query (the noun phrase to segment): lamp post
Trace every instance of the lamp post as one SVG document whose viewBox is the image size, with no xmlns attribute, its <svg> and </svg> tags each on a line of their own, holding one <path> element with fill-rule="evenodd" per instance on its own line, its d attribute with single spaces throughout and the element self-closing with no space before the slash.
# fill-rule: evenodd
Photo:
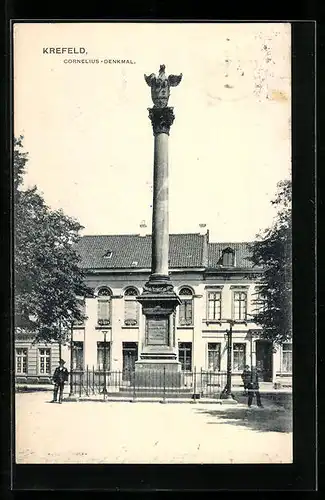
<svg viewBox="0 0 325 500">
<path fill-rule="evenodd" d="M 73 394 L 73 321 L 71 321 L 71 326 L 70 345 L 70 392 L 69 396 L 72 396 Z"/>
<path fill-rule="evenodd" d="M 252 369 L 254 363 L 253 360 L 253 342 L 254 332 L 252 329 L 249 331 L 250 335 L 250 369 Z M 246 319 L 245 323 L 246 325 L 249 323 L 254 323 L 255 315 L 247 313 L 246 314 Z M 249 315 L 251 319 L 247 319 L 247 318 Z"/>
<path fill-rule="evenodd" d="M 223 321 L 229 324 L 229 330 L 226 331 L 225 337 L 227 341 L 227 377 L 225 389 L 222 391 L 221 396 L 222 399 L 234 399 L 232 392 L 232 380 L 231 382 L 232 376 L 232 329 L 235 324 L 244 324 L 247 326 L 248 323 L 253 321 L 247 319 L 247 316 L 251 316 L 252 318 L 255 316 L 248 313 L 246 313 L 246 317 L 244 320 L 240 320 L 236 321 L 232 319 L 228 319 Z M 252 363 L 252 347 L 251 349 L 251 365 Z M 252 333 L 251 335 L 251 343 L 252 341 Z"/>
<path fill-rule="evenodd" d="M 107 392 L 107 376 L 106 372 L 107 366 L 106 346 L 106 338 L 107 332 L 105 331 L 103 332 L 104 336 L 104 360 L 103 358 L 104 364 L 104 383 L 103 394 L 106 394 Z"/>
<path fill-rule="evenodd" d="M 233 396 L 231 390 L 232 367 L 232 328 L 236 321 L 232 320 L 226 320 L 229 324 L 229 330 L 226 331 L 227 345 L 227 376 L 225 389 L 222 391 L 221 396 L 222 399 L 233 399 Z"/>
</svg>

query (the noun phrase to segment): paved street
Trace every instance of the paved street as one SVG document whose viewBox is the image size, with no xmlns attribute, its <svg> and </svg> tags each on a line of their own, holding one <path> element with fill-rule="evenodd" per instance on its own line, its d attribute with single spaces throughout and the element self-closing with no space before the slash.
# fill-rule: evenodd
<svg viewBox="0 0 325 500">
<path fill-rule="evenodd" d="M 16 393 L 16 463 L 23 463 L 282 463 L 290 463 L 292 458 L 291 412 L 268 402 L 264 409 L 254 408 L 248 409 L 242 404 L 228 406 L 213 404 L 177 404 L 114 402 L 63 402 L 63 404 L 49 404 L 52 394 L 48 392 Z"/>
</svg>

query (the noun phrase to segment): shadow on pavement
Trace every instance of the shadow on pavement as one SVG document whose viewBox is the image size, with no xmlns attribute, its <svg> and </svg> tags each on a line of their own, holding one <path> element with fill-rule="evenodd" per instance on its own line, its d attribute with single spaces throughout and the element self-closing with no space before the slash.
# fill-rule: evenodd
<svg viewBox="0 0 325 500">
<path fill-rule="evenodd" d="M 236 407 L 233 406 L 223 410 L 196 409 L 199 413 L 203 413 L 213 417 L 213 420 L 209 420 L 207 424 L 224 424 L 241 426 L 250 428 L 250 429 L 262 432 L 280 432 L 285 433 L 292 432 L 292 414 L 290 410 L 274 405 L 270 406 L 264 406 L 264 408 L 253 407 L 249 408 L 240 406 Z"/>
</svg>

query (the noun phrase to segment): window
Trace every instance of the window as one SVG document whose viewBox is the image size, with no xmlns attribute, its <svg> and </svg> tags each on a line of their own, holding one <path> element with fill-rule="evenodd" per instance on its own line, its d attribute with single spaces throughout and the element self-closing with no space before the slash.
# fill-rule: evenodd
<svg viewBox="0 0 325 500">
<path fill-rule="evenodd" d="M 73 349 L 72 362 L 72 366 L 73 370 L 83 370 L 83 342 L 81 341 L 76 341 L 74 342 L 73 343 Z"/>
<path fill-rule="evenodd" d="M 106 325 L 106 326 L 110 324 L 111 314 L 111 293 L 109 289 L 107 288 L 101 288 L 98 292 L 98 325 Z"/>
<path fill-rule="evenodd" d="M 102 342 L 97 342 L 97 364 L 98 370 L 104 370 L 106 366 L 106 370 L 110 370 L 110 342 L 104 342 L 100 341 Z"/>
<path fill-rule="evenodd" d="M 237 291 L 239 292 L 234 292 L 234 310 L 233 308 L 234 315 L 234 319 L 237 320 L 246 320 L 247 310 L 247 296 L 246 292 L 241 292 Z"/>
<path fill-rule="evenodd" d="M 16 351 L 16 374 L 27 374 L 27 348 L 17 348 Z"/>
<path fill-rule="evenodd" d="M 216 371 L 220 371 L 220 359 L 221 347 L 220 343 L 208 343 L 208 370 Z"/>
<path fill-rule="evenodd" d="M 135 288 L 129 288 L 125 291 L 124 298 L 125 302 L 124 303 L 124 324 L 128 326 L 136 326 L 138 323 L 138 318 L 139 304 L 136 299 L 138 292 Z"/>
<path fill-rule="evenodd" d="M 243 371 L 244 367 L 246 363 L 246 345 L 243 343 L 235 343 L 233 346 L 233 371 Z"/>
<path fill-rule="evenodd" d="M 222 255 L 222 265 L 226 267 L 229 267 L 234 266 L 234 256 L 235 258 L 234 250 L 230 248 L 227 248 L 223 250 Z"/>
<path fill-rule="evenodd" d="M 179 325 L 183 326 L 193 325 L 193 293 L 191 289 L 187 287 L 185 287 L 180 290 L 179 294 L 182 302 L 179 307 Z"/>
<path fill-rule="evenodd" d="M 39 351 L 39 373 L 42 374 L 47 375 L 51 373 L 50 361 L 50 357 L 51 351 L 49 348 L 40 348 Z"/>
<path fill-rule="evenodd" d="M 291 373 L 292 371 L 292 344 L 290 343 L 284 343 L 282 346 L 282 371 L 287 373 Z"/>
<path fill-rule="evenodd" d="M 184 371 L 191 371 L 192 365 L 192 343 L 188 342 L 190 343 L 179 343 L 179 360 L 181 364 L 181 369 Z"/>
<path fill-rule="evenodd" d="M 211 292 L 208 292 L 208 319 L 211 320 L 220 320 L 221 318 L 221 292 L 219 291 L 213 292 L 215 291 Z"/>
</svg>

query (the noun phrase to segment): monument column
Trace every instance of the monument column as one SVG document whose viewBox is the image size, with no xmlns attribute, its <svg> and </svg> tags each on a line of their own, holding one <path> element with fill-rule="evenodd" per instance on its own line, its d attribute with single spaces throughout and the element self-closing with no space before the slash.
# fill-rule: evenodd
<svg viewBox="0 0 325 500">
<path fill-rule="evenodd" d="M 143 312 L 145 316 L 144 346 L 135 367 L 136 382 L 140 385 L 145 384 L 149 370 L 163 370 L 167 377 L 172 378 L 175 385 L 175 373 L 180 375 L 180 364 L 177 359 L 177 351 L 174 344 L 171 325 L 172 315 L 181 301 L 174 291 L 168 272 L 169 246 L 168 178 L 168 140 L 170 129 L 175 117 L 172 108 L 167 106 L 171 86 L 175 86 L 180 83 L 182 76 L 165 75 L 165 66 L 161 64 L 158 76 L 153 75 L 145 76 L 146 83 L 151 87 L 151 95 L 154 106 L 148 109 L 154 137 L 153 201 L 152 228 L 152 245 L 151 274 L 148 281 L 144 286 L 143 292 L 137 299 L 142 305 Z"/>
<path fill-rule="evenodd" d="M 152 239 L 152 276 L 163 277 L 168 279 L 169 236 L 168 180 L 168 141 L 170 128 L 174 120 L 173 108 L 156 108 L 149 109 L 149 118 L 151 119 L 154 136 L 154 168 L 153 191 Z"/>
</svg>

